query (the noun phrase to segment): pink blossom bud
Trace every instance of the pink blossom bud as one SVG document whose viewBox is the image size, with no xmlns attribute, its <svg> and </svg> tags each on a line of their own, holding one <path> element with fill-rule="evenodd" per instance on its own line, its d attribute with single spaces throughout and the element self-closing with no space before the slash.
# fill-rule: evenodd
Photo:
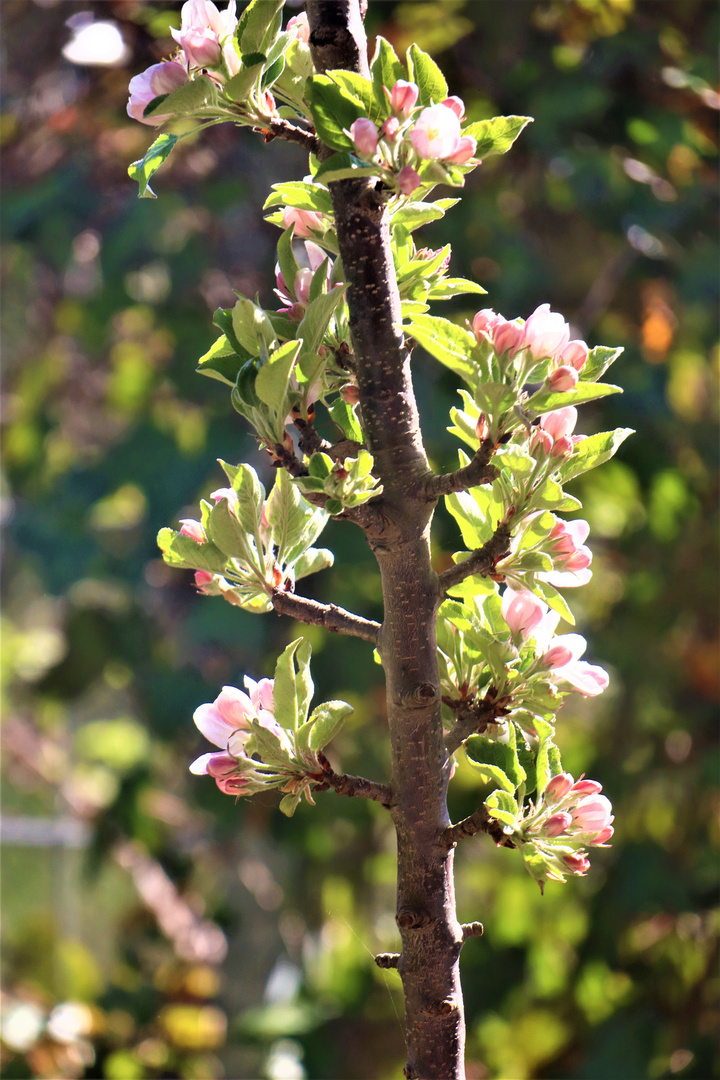
<svg viewBox="0 0 720 1080">
<path fill-rule="evenodd" d="M 575 793 L 583 795 L 590 795 L 599 794 L 602 790 L 602 786 L 599 782 L 589 779 L 581 779 L 574 783 L 571 790 Z"/>
<path fill-rule="evenodd" d="M 591 846 L 606 846 L 608 840 L 610 840 L 614 834 L 614 828 L 610 825 L 608 825 L 595 836 L 590 842 Z"/>
<path fill-rule="evenodd" d="M 491 309 L 484 309 L 476 313 L 473 322 L 473 331 L 479 342 L 484 337 L 492 337 L 496 328 L 506 321 L 502 316 L 497 314 Z"/>
<path fill-rule="evenodd" d="M 525 325 L 525 333 L 526 343 L 532 356 L 536 360 L 554 356 L 565 348 L 569 340 L 569 327 L 561 314 L 552 312 L 548 303 L 539 306 L 528 319 Z"/>
<path fill-rule="evenodd" d="M 573 448 L 573 444 L 571 440 L 567 438 L 562 438 L 555 441 L 552 450 L 552 457 L 562 457 L 569 456 L 572 452 Z"/>
<path fill-rule="evenodd" d="M 409 196 L 420 186 L 422 182 L 419 175 L 415 169 L 406 164 L 399 172 L 397 176 L 398 188 L 403 195 Z"/>
<path fill-rule="evenodd" d="M 563 856 L 563 861 L 573 874 L 584 875 L 590 868 L 590 862 L 586 857 L 579 854 L 570 853 Z"/>
<path fill-rule="evenodd" d="M 421 112 L 410 135 L 411 142 L 419 156 L 424 159 L 441 160 L 449 157 L 458 150 L 460 141 L 460 123 L 456 113 L 442 105 L 435 105 L 426 108 Z"/>
<path fill-rule="evenodd" d="M 574 367 L 564 366 L 560 366 L 553 371 L 548 379 L 548 386 L 551 391 L 556 392 L 566 392 L 572 390 L 577 384 L 579 380 L 579 376 L 577 371 Z"/>
<path fill-rule="evenodd" d="M 488 438 L 489 434 L 489 429 L 486 418 L 484 414 L 480 414 L 476 423 L 475 430 L 479 441 L 481 442 Z"/>
<path fill-rule="evenodd" d="M 310 31 L 307 13 L 303 12 L 290 18 L 287 24 L 286 30 L 294 33 L 296 38 L 305 44 L 309 44 Z"/>
<path fill-rule="evenodd" d="M 503 355 L 514 356 L 516 352 L 524 346 L 524 327 L 515 322 L 504 322 L 496 328 L 493 337 L 493 341 L 495 350 L 498 355 Z"/>
<path fill-rule="evenodd" d="M 162 112 L 162 106 L 148 117 L 144 117 L 144 110 L 155 98 L 172 92 L 188 81 L 187 71 L 180 63 L 171 61 L 153 65 L 131 79 L 129 86 L 130 97 L 127 106 L 128 115 L 144 124 L 153 126 L 163 124 L 172 114 Z"/>
<path fill-rule="evenodd" d="M 236 491 L 232 488 L 225 487 L 217 489 L 210 494 L 210 498 L 217 504 L 224 499 L 228 501 L 228 508 L 233 512 L 236 510 L 238 502 L 238 496 Z"/>
<path fill-rule="evenodd" d="M 573 822 L 578 829 L 584 832 L 597 833 L 611 823 L 613 819 L 611 802 L 603 795 L 595 794 L 583 798 L 577 805 L 572 813 Z"/>
<path fill-rule="evenodd" d="M 349 130 L 350 135 L 358 153 L 364 157 L 368 157 L 372 158 L 376 153 L 378 145 L 378 134 L 376 126 L 373 121 L 367 118 L 359 118 L 353 122 Z"/>
<path fill-rule="evenodd" d="M 197 570 L 194 575 L 195 585 L 199 592 L 204 592 L 207 586 L 213 582 L 213 575 L 207 571 Z"/>
<path fill-rule="evenodd" d="M 551 435 L 541 427 L 535 427 L 530 439 L 530 450 L 536 457 L 543 453 L 550 454 L 553 447 L 553 440 Z"/>
<path fill-rule="evenodd" d="M 462 120 L 465 115 L 465 108 L 463 100 L 457 96 L 452 96 L 443 100 L 441 104 L 452 111 L 457 116 L 458 120 Z"/>
<path fill-rule="evenodd" d="M 283 224 L 286 229 L 294 224 L 294 236 L 299 238 L 311 236 L 312 232 L 322 230 L 324 222 L 324 218 L 321 214 L 311 211 L 304 210 L 292 207 L 285 207 L 283 211 Z"/>
<path fill-rule="evenodd" d="M 563 667 L 571 661 L 573 657 L 572 650 L 565 646 L 554 646 L 542 655 L 539 662 L 542 667 L 549 669 Z"/>
<path fill-rule="evenodd" d="M 399 120 L 394 116 L 387 118 L 381 127 L 381 135 L 388 140 L 392 142 L 396 138 L 400 128 Z"/>
<path fill-rule="evenodd" d="M 547 609 L 545 605 L 530 592 L 524 591 L 516 593 L 511 588 L 506 588 L 502 602 L 502 615 L 514 638 L 520 636 L 523 640 L 530 636 L 535 628 L 540 624 Z"/>
<path fill-rule="evenodd" d="M 541 419 L 540 424 L 555 440 L 570 435 L 574 430 L 577 419 L 577 409 L 572 406 L 567 406 L 561 409 L 545 414 Z"/>
<path fill-rule="evenodd" d="M 458 148 L 454 153 L 445 159 L 448 163 L 458 165 L 463 164 L 473 158 L 477 148 L 477 140 L 468 136 L 462 136 L 459 141 Z"/>
<path fill-rule="evenodd" d="M 407 116 L 415 106 L 419 95 L 419 87 L 414 83 L 403 80 L 397 80 L 393 87 L 390 96 L 390 102 L 393 113 L 400 115 Z"/>
<path fill-rule="evenodd" d="M 207 537 L 203 526 L 199 521 L 192 519 L 180 519 L 182 527 L 179 534 L 189 537 L 198 543 L 203 543 L 207 542 Z"/>
<path fill-rule="evenodd" d="M 549 781 L 544 791 L 544 796 L 546 801 L 553 802 L 558 801 L 565 797 L 571 789 L 573 784 L 573 778 L 571 774 L 563 772 L 556 775 Z"/>
<path fill-rule="evenodd" d="M 356 384 L 352 383 L 348 383 L 340 389 L 340 393 L 343 399 L 351 406 L 357 404 L 359 400 L 359 390 Z"/>
<path fill-rule="evenodd" d="M 589 353 L 588 345 L 583 340 L 573 340 L 561 351 L 560 358 L 562 364 L 574 367 L 578 372 L 582 370 L 587 360 Z"/>
<path fill-rule="evenodd" d="M 307 304 L 309 300 L 309 293 L 313 277 L 313 271 L 309 268 L 301 268 L 296 275 L 294 285 L 294 289 L 296 300 L 300 303 Z"/>
<path fill-rule="evenodd" d="M 548 837 L 557 837 L 567 832 L 572 823 L 572 819 L 571 815 L 565 812 L 560 812 L 551 816 L 547 821 L 543 829 L 544 834 Z"/>
<path fill-rule="evenodd" d="M 227 753 L 209 754 L 206 766 L 206 773 L 216 779 L 225 779 L 236 771 L 237 767 L 237 760 Z"/>
<path fill-rule="evenodd" d="M 217 779 L 216 783 L 219 789 L 224 793 L 229 795 L 238 796 L 245 794 L 248 784 L 248 780 L 242 776 L 232 776 L 226 779 Z"/>
</svg>

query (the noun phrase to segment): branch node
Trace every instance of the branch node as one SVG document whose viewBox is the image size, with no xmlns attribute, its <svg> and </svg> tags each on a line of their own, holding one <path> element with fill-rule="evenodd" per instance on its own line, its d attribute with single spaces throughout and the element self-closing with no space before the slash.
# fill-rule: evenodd
<svg viewBox="0 0 720 1080">
<path fill-rule="evenodd" d="M 396 916 L 396 923 L 400 929 L 420 929 L 429 924 L 430 920 L 427 912 L 408 908 L 399 910 Z"/>
<path fill-rule="evenodd" d="M 476 921 L 464 924 L 462 924 L 463 940 L 465 941 L 473 937 L 481 937 L 484 932 L 483 923 Z"/>
<path fill-rule="evenodd" d="M 394 953 L 380 953 L 375 956 L 374 960 L 377 966 L 382 969 L 397 969 L 400 956 L 400 954 Z"/>
<path fill-rule="evenodd" d="M 433 704 L 438 700 L 439 694 L 438 688 L 430 683 L 424 683 L 416 686 L 413 689 L 402 696 L 402 706 L 409 708 L 424 708 Z"/>
<path fill-rule="evenodd" d="M 431 1003 L 425 1007 L 425 1011 L 428 1015 L 446 1017 L 457 1010 L 457 1005 L 451 998 L 447 998 L 438 1002 Z"/>
</svg>

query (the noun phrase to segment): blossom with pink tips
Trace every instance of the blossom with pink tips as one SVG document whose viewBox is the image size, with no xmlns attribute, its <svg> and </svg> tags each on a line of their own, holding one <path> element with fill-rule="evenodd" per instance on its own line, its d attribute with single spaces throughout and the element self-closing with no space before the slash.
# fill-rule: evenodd
<svg viewBox="0 0 720 1080">
<path fill-rule="evenodd" d="M 495 313 L 493 309 L 482 309 L 475 314 L 472 325 L 474 334 L 478 341 L 484 338 L 492 338 L 496 328 L 506 322 L 503 316 Z"/>
<path fill-rule="evenodd" d="M 394 141 L 396 139 L 400 129 L 400 123 L 397 117 L 393 116 L 389 116 L 383 123 L 380 130 L 381 136 L 390 141 Z"/>
<path fill-rule="evenodd" d="M 585 584 L 590 580 L 592 573 L 589 569 L 592 559 L 592 552 L 584 543 L 588 536 L 590 527 L 587 521 L 578 519 L 568 522 L 558 519 L 549 534 L 546 549 L 553 559 L 553 571 L 542 573 L 541 578 L 556 587 L 573 587 Z"/>
<path fill-rule="evenodd" d="M 495 326 L 493 337 L 494 350 L 499 356 L 507 354 L 509 358 L 513 356 L 524 346 L 524 327 L 517 322 L 506 321 Z"/>
<path fill-rule="evenodd" d="M 449 156 L 444 160 L 449 164 L 461 165 L 472 159 L 477 149 L 477 140 L 469 136 L 462 136 L 459 141 L 457 149 Z"/>
<path fill-rule="evenodd" d="M 573 778 L 571 774 L 562 772 L 551 778 L 546 787 L 543 794 L 547 801 L 556 801 L 565 797 L 571 789 L 573 785 Z"/>
<path fill-rule="evenodd" d="M 308 17 L 306 12 L 303 12 L 289 19 L 286 28 L 287 31 L 292 32 L 297 39 L 305 44 L 309 44 L 310 32 Z"/>
<path fill-rule="evenodd" d="M 591 846 L 595 847 L 600 846 L 609 846 L 608 842 L 614 834 L 614 829 L 612 825 L 608 825 L 597 834 L 590 842 Z"/>
<path fill-rule="evenodd" d="M 502 600 L 501 610 L 503 618 L 511 631 L 513 637 L 528 638 L 539 625 L 547 611 L 547 605 L 528 591 L 515 592 L 512 588 L 506 587 Z"/>
<path fill-rule="evenodd" d="M 537 360 L 555 356 L 565 348 L 569 341 L 569 327 L 562 315 L 551 311 L 549 304 L 543 304 L 538 307 L 528 319 L 525 324 L 525 332 L 526 344 L 533 358 Z"/>
<path fill-rule="evenodd" d="M 322 214 L 293 207 L 284 207 L 283 212 L 283 225 L 285 229 L 294 226 L 294 236 L 298 238 L 308 237 L 314 232 L 322 231 L 324 226 L 324 219 Z"/>
<path fill-rule="evenodd" d="M 587 344 L 581 340 L 571 340 L 565 347 L 559 355 L 561 364 L 571 366 L 578 372 L 582 370 L 588 358 L 589 352 Z"/>
<path fill-rule="evenodd" d="M 411 141 L 418 155 L 423 159 L 440 160 L 448 158 L 458 150 L 460 142 L 460 122 L 454 111 L 444 105 L 434 105 L 426 108 L 420 113 L 410 134 Z"/>
<path fill-rule="evenodd" d="M 465 115 L 465 106 L 463 100 L 457 96 L 452 96 L 443 100 L 441 104 L 452 111 L 461 122 Z"/>
<path fill-rule="evenodd" d="M 572 791 L 577 795 L 590 795 L 599 794 L 602 790 L 602 786 L 599 782 L 589 779 L 582 778 L 572 785 Z"/>
<path fill-rule="evenodd" d="M 378 146 L 378 132 L 375 123 L 371 120 L 367 118 L 359 118 L 353 122 L 349 129 L 349 133 L 357 151 L 362 157 L 371 158 L 376 154 Z"/>
<path fill-rule="evenodd" d="M 569 436 L 574 430 L 577 420 L 578 415 L 577 410 L 574 406 L 566 406 L 564 408 L 547 413 L 541 417 L 540 425 L 554 440 Z"/>
<path fill-rule="evenodd" d="M 237 25 L 235 0 L 230 0 L 227 8 L 222 14 L 211 0 L 187 0 L 181 10 L 181 30 L 171 29 L 171 35 L 180 46 L 191 68 L 217 67 L 224 58 L 230 70 L 230 74 L 236 74 L 240 67 L 240 62 L 235 51 L 232 37 Z"/>
<path fill-rule="evenodd" d="M 553 370 L 548 377 L 547 382 L 549 390 L 556 392 L 567 392 L 575 388 L 579 380 L 579 376 L 577 370 L 571 366 L 561 365 Z"/>
<path fill-rule="evenodd" d="M 180 519 L 181 526 L 180 534 L 188 537 L 201 544 L 207 542 L 207 536 L 202 523 L 194 519 Z"/>
<path fill-rule="evenodd" d="M 214 583 L 214 575 L 206 571 L 200 570 L 196 570 L 194 576 L 195 585 L 198 591 L 206 595 L 211 595 L 211 588 Z"/>
<path fill-rule="evenodd" d="M 422 182 L 418 173 L 412 166 L 406 165 L 399 172 L 397 176 L 397 180 L 399 191 L 404 195 L 409 196 L 420 186 Z"/>
<path fill-rule="evenodd" d="M 127 106 L 128 115 L 142 123 L 153 126 L 159 125 L 171 118 L 172 114 L 162 112 L 162 106 L 148 117 L 143 116 L 145 108 L 157 97 L 171 93 L 188 81 L 187 71 L 179 62 L 169 61 L 153 65 L 131 79 L 129 86 L 130 97 Z"/>
<path fill-rule="evenodd" d="M 581 831 L 588 833 L 596 834 L 610 825 L 613 819 L 611 803 L 606 796 L 599 794 L 583 797 L 572 812 L 572 822 Z"/>
<path fill-rule="evenodd" d="M 404 117 L 408 116 L 417 103 L 419 92 L 417 84 L 403 80 L 397 80 L 390 93 L 390 102 L 391 108 L 394 114 Z"/>
<path fill-rule="evenodd" d="M 587 857 L 579 853 L 569 853 L 562 856 L 562 860 L 566 867 L 575 875 L 585 875 L 590 868 L 590 862 Z"/>
<path fill-rule="evenodd" d="M 560 812 L 551 816 L 545 823 L 543 830 L 544 835 L 548 837 L 556 837 L 566 833 L 573 823 L 573 816 L 566 812 Z"/>
<path fill-rule="evenodd" d="M 556 440 L 551 449 L 551 455 L 556 458 L 561 458 L 569 456 L 573 453 L 574 445 L 573 441 L 570 438 L 564 437 L 563 438 Z"/>
<path fill-rule="evenodd" d="M 217 505 L 221 500 L 225 499 L 228 503 L 228 507 L 231 512 L 236 513 L 238 504 L 238 493 L 232 488 L 228 487 L 224 487 L 211 492 L 210 497 Z"/>
</svg>

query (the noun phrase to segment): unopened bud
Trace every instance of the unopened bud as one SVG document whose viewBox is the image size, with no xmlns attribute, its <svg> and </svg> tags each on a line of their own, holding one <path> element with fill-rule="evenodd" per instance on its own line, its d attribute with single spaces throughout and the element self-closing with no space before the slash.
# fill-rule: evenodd
<svg viewBox="0 0 720 1080">
<path fill-rule="evenodd" d="M 399 172 L 397 177 L 398 187 L 402 194 L 408 196 L 412 194 L 421 184 L 421 180 L 419 175 L 415 169 L 406 164 Z"/>
<path fill-rule="evenodd" d="M 388 140 L 392 141 L 396 138 L 400 128 L 400 124 L 398 118 L 395 116 L 390 116 L 383 124 L 380 131 L 381 135 Z"/>
<path fill-rule="evenodd" d="M 551 451 L 553 457 L 563 457 L 568 456 L 572 453 L 573 447 L 572 440 L 566 437 L 564 437 L 555 441 Z"/>
<path fill-rule="evenodd" d="M 566 865 L 574 874 L 583 875 L 590 869 L 590 861 L 585 857 L 578 854 L 571 853 L 563 856 L 563 861 Z"/>
<path fill-rule="evenodd" d="M 359 399 L 359 390 L 356 384 L 352 383 L 348 383 L 340 389 L 340 394 L 347 404 L 352 406 L 358 403 Z"/>
<path fill-rule="evenodd" d="M 546 801 L 553 802 L 559 801 L 566 796 L 573 786 L 573 778 L 571 774 L 563 772 L 556 775 L 549 781 L 544 791 L 544 796 Z"/>
<path fill-rule="evenodd" d="M 554 370 L 548 379 L 548 386 L 551 391 L 556 392 L 566 392 L 572 390 L 577 384 L 579 380 L 578 372 L 574 367 L 563 365 Z"/>
<path fill-rule="evenodd" d="M 545 824 L 543 831 L 547 837 L 556 837 L 566 833 L 572 822 L 572 818 L 570 814 L 564 812 L 560 812 L 551 816 Z"/>
<path fill-rule="evenodd" d="M 365 157 L 373 157 L 377 151 L 378 143 L 378 134 L 376 126 L 369 118 L 359 118 L 353 122 L 349 130 L 353 142 L 359 154 Z"/>
<path fill-rule="evenodd" d="M 480 414 L 475 427 L 476 434 L 480 443 L 489 437 L 489 427 L 486 418 L 484 414 Z"/>
</svg>

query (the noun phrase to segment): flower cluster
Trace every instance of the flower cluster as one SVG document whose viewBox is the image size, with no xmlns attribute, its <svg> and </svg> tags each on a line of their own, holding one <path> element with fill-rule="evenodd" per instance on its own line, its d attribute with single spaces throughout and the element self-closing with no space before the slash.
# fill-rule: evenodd
<svg viewBox="0 0 720 1080">
<path fill-rule="evenodd" d="M 461 122 L 465 114 L 464 104 L 460 98 L 454 96 L 424 108 L 417 106 L 420 88 L 414 83 L 398 79 L 391 90 L 385 89 L 392 114 L 379 127 L 370 118 L 362 117 L 354 121 L 348 132 L 358 157 L 379 166 L 386 181 L 404 195 L 410 196 L 423 182 L 419 170 L 424 161 L 437 161 L 446 166 L 477 164 L 473 159 L 477 146 L 476 139 L 461 134 Z"/>
<path fill-rule="evenodd" d="M 529 645 L 533 650 L 534 662 L 522 675 L 524 682 L 534 675 L 543 674 L 561 691 L 572 689 L 586 696 L 596 696 L 605 690 L 610 680 L 604 669 L 580 660 L 586 649 L 586 640 L 579 633 L 553 636 L 561 616 L 528 590 L 516 591 L 507 585 L 503 594 L 501 608 L 502 616 L 508 627 L 514 644 L 522 649 Z"/>
<path fill-rule="evenodd" d="M 181 9 L 181 30 L 171 29 L 170 33 L 179 46 L 175 59 L 153 65 L 131 80 L 129 86 L 130 96 L 127 107 L 128 115 L 144 124 L 155 126 L 164 123 L 171 115 L 158 110 L 146 117 L 143 112 L 154 99 L 178 89 L 196 72 L 209 69 L 218 82 L 239 73 L 241 64 L 233 39 L 238 20 L 236 16 L 236 0 L 230 0 L 225 11 L 220 12 L 212 0 L 188 0 Z"/>
<path fill-rule="evenodd" d="M 252 734 L 253 721 L 274 734 L 288 752 L 293 751 L 292 742 L 274 717 L 273 690 L 274 680 L 264 679 L 257 682 L 246 676 L 244 681 L 249 694 L 231 686 L 225 686 L 214 702 L 200 705 L 195 711 L 193 718 L 198 730 L 221 751 L 203 754 L 190 765 L 190 772 L 199 775 L 206 774 L 212 776 L 223 793 L 237 796 L 251 794 L 263 785 L 263 770 L 247 753 Z"/>
<path fill-rule="evenodd" d="M 520 847 L 529 847 L 530 851 L 523 852 L 531 869 L 541 881 L 547 878 L 563 881 L 567 874 L 584 875 L 591 866 L 585 848 L 590 847 L 607 846 L 614 833 L 612 807 L 607 797 L 601 794 L 602 786 L 596 781 L 582 778 L 576 782 L 569 773 L 561 772 L 549 781 L 536 806 L 531 803 L 511 829 Z M 537 864 L 534 872 L 532 868 L 538 857 L 543 866 L 540 873 Z"/>
<path fill-rule="evenodd" d="M 518 319 L 510 321 L 490 309 L 483 309 L 476 314 L 473 321 L 473 331 L 478 341 L 489 341 L 497 355 L 510 360 L 525 352 L 532 369 L 545 361 L 548 365 L 547 388 L 556 392 L 570 391 L 576 386 L 589 354 L 588 346 L 581 340 L 570 340 L 570 327 L 561 314 L 551 311 L 548 303 L 539 306 L 524 323 Z M 526 380 L 530 371 L 525 371 Z"/>
</svg>

